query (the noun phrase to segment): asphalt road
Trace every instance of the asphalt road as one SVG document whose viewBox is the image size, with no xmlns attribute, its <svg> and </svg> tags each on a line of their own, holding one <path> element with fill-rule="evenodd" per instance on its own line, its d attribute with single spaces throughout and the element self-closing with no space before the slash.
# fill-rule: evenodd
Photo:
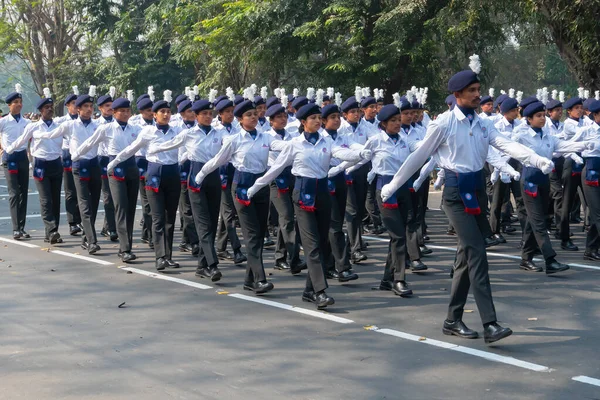
<svg viewBox="0 0 600 400">
<path fill-rule="evenodd" d="M 139 241 L 139 229 L 134 236 L 138 261 L 121 269 L 115 243 L 100 238 L 101 253 L 91 257 L 79 247 L 80 238 L 68 236 L 65 215 L 61 231 L 66 243 L 50 247 L 44 243 L 36 186 L 31 180 L 27 229 L 34 237 L 17 243 L 12 242 L 6 182 L 0 172 L 0 399 L 455 399 L 600 399 L 600 364 L 598 357 L 600 302 L 600 265 L 582 260 L 582 252 L 565 253 L 554 240 L 560 261 L 576 264 L 570 271 L 553 277 L 518 270 L 518 235 L 508 236 L 509 243 L 489 249 L 490 273 L 499 321 L 515 330 L 514 335 L 490 347 L 481 340 L 466 340 L 443 335 L 440 328 L 445 317 L 451 280 L 447 277 L 454 257 L 455 238 L 445 235 L 446 217 L 437 209 L 440 194 L 432 193 L 427 218 L 434 254 L 423 259 L 430 269 L 422 274 L 408 274 L 408 280 L 416 296 L 406 299 L 372 289 L 381 278 L 387 247 L 387 235 L 369 238 L 369 260 L 354 267 L 361 279 L 348 284 L 330 283 L 329 293 L 337 304 L 323 313 L 300 299 L 305 277 L 273 270 L 273 250 L 265 250 L 265 266 L 276 290 L 260 298 L 242 289 L 244 269 L 227 262 L 221 264 L 224 278 L 215 284 L 194 276 L 196 258 L 175 251 L 175 258 L 183 268 L 159 275 L 153 267 L 153 252 Z M 470 298 L 464 320 L 471 328 L 482 330 L 474 301 Z M 584 241 L 580 225 L 573 225 L 575 243 L 582 247 Z"/>
</svg>

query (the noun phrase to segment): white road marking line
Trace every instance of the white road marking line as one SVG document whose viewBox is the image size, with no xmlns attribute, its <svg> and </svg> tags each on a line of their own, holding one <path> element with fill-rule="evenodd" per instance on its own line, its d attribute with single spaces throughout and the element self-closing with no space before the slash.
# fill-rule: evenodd
<svg viewBox="0 0 600 400">
<path fill-rule="evenodd" d="M 354 323 L 354 321 L 349 319 L 338 317 L 334 315 L 312 310 L 310 310 L 281 303 L 257 297 L 254 297 L 241 294 L 229 294 L 230 297 L 238 298 L 239 299 L 257 303 L 277 308 L 285 310 L 299 313 L 343 324 L 347 324 Z"/>
<path fill-rule="evenodd" d="M 493 353 L 458 345 L 433 339 L 425 338 L 399 331 L 390 329 L 371 328 L 370 330 L 380 333 L 408 340 L 446 349 L 463 353 L 482 358 L 492 361 L 506 364 L 538 372 L 552 372 L 551 368 L 542 365 L 536 364 L 510 357 L 500 355 Z"/>
<path fill-rule="evenodd" d="M 103 265 L 113 265 L 113 263 L 96 258 L 70 253 L 64 251 L 58 250 L 50 250 L 51 253 L 57 254 L 73 258 L 79 259 L 98 264 Z"/>
<path fill-rule="evenodd" d="M 22 241 L 15 240 L 6 238 L 0 237 L 0 241 L 17 245 L 30 248 L 37 248 L 40 246 Z"/>
<path fill-rule="evenodd" d="M 593 378 L 585 376 L 575 376 L 577 377 L 573 377 L 572 380 L 580 382 L 589 384 L 600 387 L 600 379 Z"/>
<path fill-rule="evenodd" d="M 210 286 L 191 281 L 186 280 L 172 277 L 164 275 L 157 273 L 147 271 L 131 267 L 119 267 L 120 269 L 133 272 L 139 274 L 147 276 L 152 278 L 169 281 L 200 289 L 211 289 L 212 287 Z"/>
<path fill-rule="evenodd" d="M 41 214 L 36 214 L 32 215 L 27 215 L 26 218 L 40 218 L 41 216 Z M 9 216 L 5 217 L 0 217 L 0 220 L 9 220 L 12 218 Z M 137 207 L 136 205 L 136 210 L 141 210 L 143 206 L 139 205 Z M 102 213 L 106 212 L 102 209 L 100 209 L 96 212 L 101 213 Z M 62 215 L 66 215 L 66 212 L 63 212 L 59 214 Z"/>
<path fill-rule="evenodd" d="M 487 254 L 489 256 L 510 259 L 520 261 L 522 257 L 512 255 L 488 251 Z M 594 266 L 585 264 L 573 263 L 567 263 L 569 266 L 574 267 L 595 270 L 600 270 L 600 266 Z M 456 252 L 456 248 L 444 246 L 431 245 L 427 245 L 428 248 L 447 251 Z M 364 239 L 372 240 L 377 241 L 383 242 L 387 242 L 390 240 L 382 238 L 369 236 L 363 236 Z M 538 258 L 534 258 L 533 261 L 539 262 L 543 262 L 545 260 Z"/>
</svg>

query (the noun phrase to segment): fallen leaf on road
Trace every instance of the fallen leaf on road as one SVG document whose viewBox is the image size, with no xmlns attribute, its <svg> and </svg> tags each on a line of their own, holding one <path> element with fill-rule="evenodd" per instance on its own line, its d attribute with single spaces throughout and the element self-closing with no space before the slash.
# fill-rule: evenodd
<svg viewBox="0 0 600 400">
<path fill-rule="evenodd" d="M 229 292 L 224 290 L 218 290 L 216 293 L 220 295 L 224 295 L 229 294 Z"/>
<path fill-rule="evenodd" d="M 421 337 L 417 340 L 421 341 L 425 341 L 426 339 L 426 337 Z"/>
<path fill-rule="evenodd" d="M 528 321 L 536 321 L 539 319 L 536 317 L 531 317 L 533 318 L 528 318 Z"/>
<path fill-rule="evenodd" d="M 474 311 L 472 310 L 464 310 L 465 313 L 471 313 Z"/>
</svg>

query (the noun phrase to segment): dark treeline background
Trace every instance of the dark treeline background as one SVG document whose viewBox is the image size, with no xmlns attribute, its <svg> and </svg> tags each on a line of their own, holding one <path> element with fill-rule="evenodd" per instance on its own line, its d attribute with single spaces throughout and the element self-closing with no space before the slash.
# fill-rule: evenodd
<svg viewBox="0 0 600 400">
<path fill-rule="evenodd" d="M 120 94 L 131 88 L 138 96 L 151 84 L 159 97 L 166 88 L 180 94 L 186 86 L 198 84 L 204 96 L 213 87 L 222 93 L 228 85 L 236 90 L 254 83 L 271 88 L 285 87 L 289 94 L 294 87 L 333 87 L 347 96 L 353 94 L 356 85 L 384 89 L 388 100 L 395 91 L 403 92 L 412 86 L 429 87 L 428 103 L 434 111 L 443 108 L 446 81 L 453 72 L 467 67 L 470 54 L 479 54 L 483 64 L 482 78 L 485 88 L 494 87 L 497 93 L 512 88 L 532 95 L 540 87 L 562 90 L 572 96 L 580 85 L 593 92 L 600 88 L 600 26 L 593 16 L 600 15 L 600 3 L 559 0 L 276 0 L 0 0 L 0 90 L 2 94 L 11 90 L 15 82 L 22 80 L 33 96 L 47 86 L 58 100 L 78 85 L 84 93 L 90 84 L 98 85 L 98 93 L 107 93 L 109 86 L 116 86 Z"/>
</svg>

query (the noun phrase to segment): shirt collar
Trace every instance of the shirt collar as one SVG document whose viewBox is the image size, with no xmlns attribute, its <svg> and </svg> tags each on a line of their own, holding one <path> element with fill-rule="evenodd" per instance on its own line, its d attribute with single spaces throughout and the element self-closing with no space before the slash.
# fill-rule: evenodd
<svg viewBox="0 0 600 400">
<path fill-rule="evenodd" d="M 532 127 L 528 125 L 528 133 L 531 137 L 535 137 L 539 135 L 538 134 Z M 547 132 L 545 127 L 542 128 L 543 136 L 544 137 L 548 136 L 547 135 Z"/>
<path fill-rule="evenodd" d="M 318 138 L 315 144 L 313 145 L 315 146 L 322 140 L 324 139 L 323 133 L 318 131 L 319 132 L 315 132 L 318 134 Z M 302 136 L 301 137 L 304 142 L 311 144 L 306 138 L 304 133 L 300 135 Z"/>
<path fill-rule="evenodd" d="M 463 120 L 467 120 L 468 122 L 467 118 L 458 107 L 453 107 L 453 112 L 457 119 L 461 122 L 463 122 Z M 471 127 L 475 126 L 481 119 L 477 113 L 475 112 L 473 116 L 474 117 L 472 122 Z"/>
</svg>

